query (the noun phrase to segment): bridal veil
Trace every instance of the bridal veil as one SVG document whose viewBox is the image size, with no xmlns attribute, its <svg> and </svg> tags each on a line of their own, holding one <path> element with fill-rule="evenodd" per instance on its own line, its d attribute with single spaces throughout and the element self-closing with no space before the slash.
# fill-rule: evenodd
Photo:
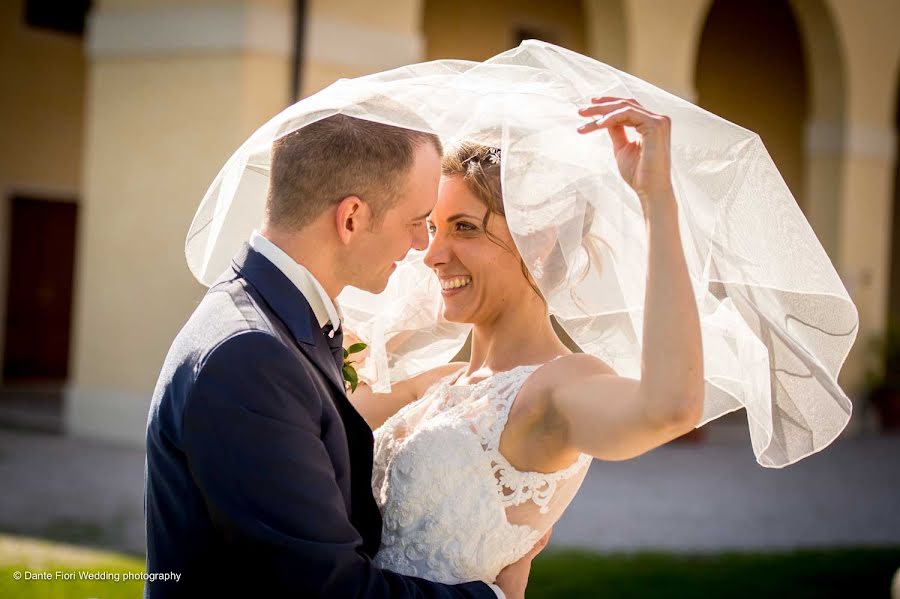
<svg viewBox="0 0 900 599">
<path fill-rule="evenodd" d="M 209 286 L 263 219 L 272 141 L 276 138 L 336 113 L 439 134 L 445 144 L 465 139 L 500 148 L 502 189 L 508 224 L 519 250 L 560 325 L 584 352 L 598 356 L 623 376 L 639 378 L 648 244 L 639 200 L 619 175 L 608 135 L 577 135 L 576 128 L 585 122 L 576 110 L 600 95 L 634 97 L 651 111 L 668 115 L 672 123 L 672 173 L 684 250 L 701 320 L 706 386 L 702 424 L 743 407 L 757 461 L 765 467 L 784 467 L 826 447 L 847 425 L 853 406 L 837 383 L 838 373 L 856 337 L 859 314 L 835 270 L 765 148 L 759 136 L 637 78 L 579 54 L 543 42 L 530 41 L 481 63 L 447 60 L 412 65 L 351 80 L 342 80 L 284 110 L 256 131 L 229 159 L 209 188 L 195 216 L 186 241 L 186 256 L 193 275 Z M 390 389 L 390 383 L 446 362 L 459 351 L 472 327 L 442 320 L 439 282 L 422 262 L 423 252 L 412 251 L 394 273 L 385 292 L 377 296 L 348 287 L 338 299 L 350 329 L 370 344 L 370 355 L 362 369 L 378 392 Z"/>
</svg>

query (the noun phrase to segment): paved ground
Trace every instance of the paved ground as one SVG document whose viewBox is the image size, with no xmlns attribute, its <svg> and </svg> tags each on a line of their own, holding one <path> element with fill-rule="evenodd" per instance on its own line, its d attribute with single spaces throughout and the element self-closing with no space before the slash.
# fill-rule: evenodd
<svg viewBox="0 0 900 599">
<path fill-rule="evenodd" d="M 48 434 L 0 430 L 0 530 L 111 548 L 137 553 L 144 552 L 143 508 L 143 483 L 144 451 Z"/>
<path fill-rule="evenodd" d="M 900 545 L 900 436 L 866 436 L 839 440 L 826 450 L 782 471 L 758 467 L 747 441 L 734 434 L 718 436 L 700 445 L 667 445 L 629 462 L 595 462 L 579 495 L 554 531 L 553 546 L 578 546 L 606 552 L 653 548 L 675 551 L 881 544 Z M 143 553 L 142 485 L 144 452 L 53 435 L 0 430 L 0 530 Z"/>
<path fill-rule="evenodd" d="M 595 460 L 580 492 L 553 531 L 556 544 L 611 551 L 658 548 L 673 551 L 709 551 L 725 549 L 779 549 L 832 546 L 885 545 L 900 546 L 900 435 L 839 439 L 826 450 L 779 471 L 758 466 L 748 443 L 712 442 L 695 446 L 668 445 L 626 462 L 601 462 Z"/>
</svg>

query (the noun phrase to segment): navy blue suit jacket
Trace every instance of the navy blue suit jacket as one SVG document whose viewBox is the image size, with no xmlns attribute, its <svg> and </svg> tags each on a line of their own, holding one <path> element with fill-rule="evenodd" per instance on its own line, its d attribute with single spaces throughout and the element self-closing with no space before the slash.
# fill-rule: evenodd
<svg viewBox="0 0 900 599">
<path fill-rule="evenodd" d="M 380 544 L 382 520 L 371 492 L 373 438 L 370 428 L 347 400 L 340 372 L 312 311 L 301 292 L 267 259 L 246 244 L 231 266 L 210 289 L 171 346 L 155 390 L 148 420 L 145 495 L 148 573 L 178 572 L 180 581 L 146 583 L 145 597 L 253 596 L 495 598 L 493 591 L 482 582 L 448 586 L 380 569 L 371 561 Z"/>
</svg>

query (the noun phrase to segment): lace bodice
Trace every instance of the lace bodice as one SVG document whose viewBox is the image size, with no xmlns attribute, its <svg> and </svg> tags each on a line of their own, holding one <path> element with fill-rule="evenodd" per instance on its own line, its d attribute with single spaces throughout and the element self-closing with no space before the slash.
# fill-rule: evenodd
<svg viewBox="0 0 900 599">
<path fill-rule="evenodd" d="M 551 473 L 522 472 L 513 467 L 499 451 L 499 442 L 511 408 L 523 383 L 540 365 L 526 365 L 499 373 L 472 385 L 452 385 L 459 372 L 437 382 L 419 400 L 404 407 L 375 431 L 373 492 L 383 516 L 382 546 L 374 561 L 383 568 L 450 584 L 480 580 L 492 583 L 501 569 L 523 556 L 560 516 L 581 484 L 591 458 L 583 454 L 566 469 Z"/>
</svg>

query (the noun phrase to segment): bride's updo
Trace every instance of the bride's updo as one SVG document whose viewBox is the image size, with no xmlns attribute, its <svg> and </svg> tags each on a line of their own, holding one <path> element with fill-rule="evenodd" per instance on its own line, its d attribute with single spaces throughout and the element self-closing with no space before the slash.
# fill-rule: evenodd
<svg viewBox="0 0 900 599">
<path fill-rule="evenodd" d="M 442 176 L 461 176 L 468 189 L 485 204 L 488 209 L 482 224 L 489 240 L 511 252 L 515 250 L 487 230 L 487 225 L 492 214 L 497 214 L 505 218 L 501 181 L 501 154 L 498 148 L 471 142 L 463 142 L 447 149 L 442 158 Z M 548 274 L 541 279 L 544 287 L 549 291 L 554 290 L 566 280 L 566 262 L 558 239 L 544 262 L 544 271 Z M 581 281 L 587 276 L 592 262 L 599 271 L 601 265 L 600 255 L 594 243 L 595 238 L 590 232 L 594 216 L 594 207 L 588 202 L 586 209 L 582 232 L 582 246 L 588 257 L 578 275 L 576 280 Z M 520 265 L 524 276 L 537 295 L 546 303 L 544 296 L 530 272 L 524 260 L 520 257 Z M 575 302 L 579 303 L 573 288 L 572 297 Z"/>
</svg>

